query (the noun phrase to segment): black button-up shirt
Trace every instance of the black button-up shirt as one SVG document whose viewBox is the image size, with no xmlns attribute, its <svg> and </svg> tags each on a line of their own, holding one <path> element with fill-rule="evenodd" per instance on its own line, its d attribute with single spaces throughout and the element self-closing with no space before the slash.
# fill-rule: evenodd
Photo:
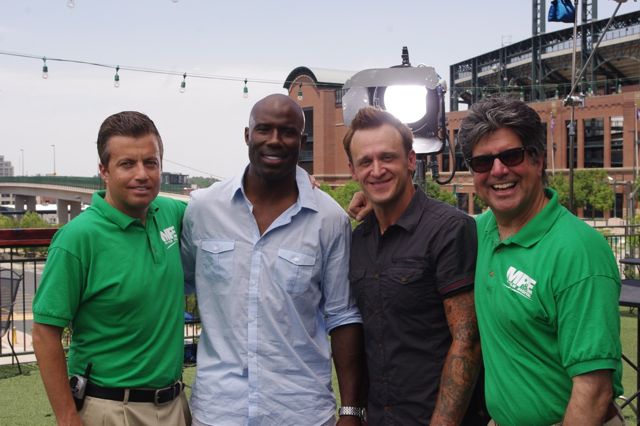
<svg viewBox="0 0 640 426">
<path fill-rule="evenodd" d="M 424 425 L 429 423 L 436 402 L 442 367 L 452 340 L 444 310 L 443 299 L 459 292 L 470 290 L 473 286 L 477 245 L 476 226 L 472 218 L 454 207 L 428 197 L 418 188 L 404 214 L 381 235 L 375 216 L 372 212 L 353 233 L 350 268 L 350 279 L 363 319 L 366 356 L 369 382 L 368 403 L 369 425 Z"/>
</svg>

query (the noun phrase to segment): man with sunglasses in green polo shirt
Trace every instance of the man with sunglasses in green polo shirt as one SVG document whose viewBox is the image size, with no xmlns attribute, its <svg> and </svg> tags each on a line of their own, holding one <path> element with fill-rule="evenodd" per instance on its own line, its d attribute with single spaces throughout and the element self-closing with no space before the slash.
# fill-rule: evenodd
<svg viewBox="0 0 640 426">
<path fill-rule="evenodd" d="M 94 194 L 90 208 L 57 232 L 50 246 L 48 259 L 34 302 L 33 343 L 44 385 L 59 425 L 162 425 L 183 426 L 192 423 L 181 380 L 183 353 L 183 316 L 184 284 L 179 245 L 182 218 L 186 204 L 159 196 L 163 144 L 155 124 L 144 114 L 127 110 L 109 117 L 101 125 L 97 141 L 100 174 L 107 188 Z M 60 337 L 65 326 L 73 330 L 67 368 Z M 73 399 L 69 376 L 75 389 Z"/>
<path fill-rule="evenodd" d="M 622 394 L 619 305 L 620 277 L 613 254 L 603 237 L 559 204 L 557 192 L 545 187 L 546 149 L 544 131 L 537 113 L 522 101 L 506 98 L 491 98 L 473 105 L 461 125 L 459 135 L 463 154 L 472 172 L 476 193 L 491 209 L 477 218 L 478 242 L 475 300 L 486 374 L 486 394 L 487 406 L 495 424 L 502 426 L 539 425 L 621 425 L 623 420 L 613 402 L 615 397 Z"/>
</svg>

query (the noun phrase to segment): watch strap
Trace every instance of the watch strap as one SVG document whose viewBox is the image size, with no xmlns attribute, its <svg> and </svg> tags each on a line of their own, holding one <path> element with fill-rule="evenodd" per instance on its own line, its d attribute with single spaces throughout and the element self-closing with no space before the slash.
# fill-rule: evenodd
<svg viewBox="0 0 640 426">
<path fill-rule="evenodd" d="M 342 406 L 338 411 L 339 416 L 355 416 L 361 418 L 359 419 L 364 419 L 365 417 L 365 410 L 363 407 L 347 406 Z"/>
</svg>

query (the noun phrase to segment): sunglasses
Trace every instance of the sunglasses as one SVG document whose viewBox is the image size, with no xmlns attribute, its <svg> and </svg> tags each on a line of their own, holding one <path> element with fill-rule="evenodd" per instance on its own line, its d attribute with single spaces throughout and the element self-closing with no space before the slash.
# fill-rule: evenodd
<svg viewBox="0 0 640 426">
<path fill-rule="evenodd" d="M 505 166 L 511 167 L 516 166 L 522 163 L 525 156 L 526 148 L 520 147 L 506 150 L 494 155 L 482 155 L 471 157 L 468 161 L 469 166 L 475 173 L 484 173 L 489 171 L 493 167 L 494 161 L 497 157 Z"/>
</svg>

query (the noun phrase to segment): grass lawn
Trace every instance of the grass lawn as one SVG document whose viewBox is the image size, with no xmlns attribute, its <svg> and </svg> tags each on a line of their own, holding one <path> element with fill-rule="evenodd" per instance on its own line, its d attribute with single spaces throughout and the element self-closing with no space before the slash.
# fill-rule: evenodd
<svg viewBox="0 0 640 426">
<path fill-rule="evenodd" d="M 37 364 L 22 365 L 24 375 L 18 375 L 17 367 L 9 365 L 0 367 L 0 425 L 7 426 L 55 426 L 55 421 L 42 384 Z M 636 362 L 636 331 L 637 321 L 634 313 L 630 313 L 629 308 L 621 308 L 621 331 L 623 351 L 632 361 Z M 623 383 L 625 390 L 625 395 L 632 395 L 637 388 L 635 371 L 623 362 Z M 194 381 L 195 367 L 185 368 L 184 378 L 185 383 L 190 384 Z M 632 410 L 628 407 L 623 411 L 628 424 L 635 424 L 635 416 Z M 334 390 L 338 388 L 334 377 Z M 191 389 L 187 388 L 187 396 Z"/>
<path fill-rule="evenodd" d="M 631 312 L 630 308 L 620 308 L 621 318 L 621 337 L 623 353 L 637 365 L 637 324 L 636 311 Z M 623 360 L 623 386 L 625 391 L 625 395 L 629 396 L 633 395 L 638 387 L 636 384 L 636 371 L 625 362 Z M 629 425 L 636 423 L 636 417 L 629 405 L 622 411 Z M 633 405 L 637 407 L 637 400 L 634 400 Z"/>
</svg>

